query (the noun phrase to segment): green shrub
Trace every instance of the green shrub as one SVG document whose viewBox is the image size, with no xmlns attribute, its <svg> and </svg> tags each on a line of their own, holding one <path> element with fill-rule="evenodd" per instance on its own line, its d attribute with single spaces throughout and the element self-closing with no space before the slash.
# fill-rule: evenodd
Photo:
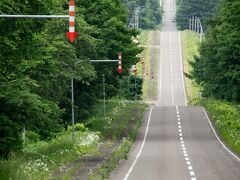
<svg viewBox="0 0 240 180">
<path fill-rule="evenodd" d="M 26 143 L 35 143 L 40 140 L 40 135 L 38 133 L 31 131 L 26 131 L 26 135 L 25 133 L 26 139 Z"/>
<path fill-rule="evenodd" d="M 127 155 L 132 145 L 133 141 L 129 138 L 127 139 L 123 138 L 123 141 L 121 145 L 111 154 L 110 158 L 106 161 L 98 168 L 98 172 L 95 174 L 90 174 L 89 179 L 101 179 L 101 180 L 105 179 L 109 177 L 110 172 L 114 170 L 121 159 L 127 159 Z"/>
<path fill-rule="evenodd" d="M 205 107 L 208 111 L 211 116 L 220 135 L 223 139 L 233 150 L 239 154 L 240 154 L 240 105 L 233 104 L 228 102 L 219 100 L 211 99 L 196 99 L 191 102 L 195 105 L 199 105 Z"/>
<path fill-rule="evenodd" d="M 13 151 L 17 151 L 21 149 L 22 147 L 22 142 L 21 137 L 19 132 L 20 130 L 19 125 L 8 118 L 7 116 L 3 115 L 0 114 L 0 157 L 2 157 L 7 158 L 10 152 Z"/>
<path fill-rule="evenodd" d="M 84 132 L 88 130 L 87 129 L 83 123 L 76 123 L 75 125 L 75 129 L 76 131 L 80 131 Z"/>
</svg>

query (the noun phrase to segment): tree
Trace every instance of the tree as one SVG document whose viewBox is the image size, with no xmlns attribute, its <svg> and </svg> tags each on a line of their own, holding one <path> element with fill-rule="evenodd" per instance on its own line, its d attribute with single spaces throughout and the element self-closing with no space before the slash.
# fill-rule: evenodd
<svg viewBox="0 0 240 180">
<path fill-rule="evenodd" d="M 184 29 L 188 29 L 189 25 L 189 23 L 188 19 L 191 18 L 193 17 L 191 16 L 196 16 L 200 18 L 202 20 L 204 20 L 212 15 L 215 11 L 220 1 L 221 0 L 207 0 L 209 1 L 203 0 L 177 0 L 177 7 L 178 5 L 176 19 L 178 28 L 182 30 Z M 205 22 L 204 25 L 205 27 Z"/>
<path fill-rule="evenodd" d="M 69 99 L 68 93 L 70 90 L 70 76 L 85 82 L 92 80 L 95 74 L 92 66 L 86 70 L 82 66 L 74 66 L 76 55 L 75 47 L 71 45 L 67 42 L 65 34 L 67 27 L 63 20 L 10 19 L 0 19 L 1 30 L 0 28 L 1 35 L 0 38 L 1 42 L 0 63 L 0 113 L 1 117 L 4 121 L 4 126 L 14 128 L 3 128 L 3 134 L 1 146 L 2 149 L 0 153 L 7 154 L 12 150 L 17 150 L 21 148 L 21 141 L 19 137 L 24 126 L 28 130 L 32 130 L 40 134 L 41 138 L 44 139 L 54 136 L 54 134 L 62 130 L 64 110 L 69 107 L 61 106 L 62 102 Z M 65 11 L 64 7 L 65 2 L 61 0 L 43 1 L 21 1 L 15 0 L 7 1 L 5 0 L 0 2 L 0 12 L 8 14 L 51 14 Z M 13 140 L 11 146 L 9 141 L 4 141 L 9 138 Z M 84 20 L 79 23 L 84 25 Z"/>
<path fill-rule="evenodd" d="M 195 58 L 195 62 L 192 62 L 193 69 L 192 73 L 192 77 L 196 79 L 197 82 L 203 86 L 203 96 L 212 96 L 219 99 L 224 99 L 233 102 L 240 102 L 240 52 L 240 42 L 239 38 L 240 32 L 240 20 L 239 22 L 240 14 L 240 2 L 237 0 L 225 0 L 221 5 L 216 14 L 209 22 L 206 37 L 200 48 L 200 58 Z"/>
<path fill-rule="evenodd" d="M 162 11 L 158 0 L 127 0 L 129 1 L 124 1 L 124 2 L 128 8 L 128 24 L 131 19 L 133 14 L 132 14 L 135 8 L 139 6 L 140 8 L 139 27 L 143 29 L 153 29 L 157 26 L 155 25 L 159 25 L 161 21 Z"/>
<path fill-rule="evenodd" d="M 45 139 L 53 137 L 56 133 L 62 131 L 64 126 L 70 123 L 70 111 L 71 105 L 70 96 L 71 78 L 74 78 L 75 106 L 78 120 L 82 121 L 90 115 L 95 104 L 98 98 L 101 98 L 101 78 L 103 73 L 108 77 L 112 77 L 117 75 L 117 64 L 108 64 L 94 65 L 89 62 L 82 62 L 78 60 L 103 59 L 116 59 L 118 52 L 123 52 L 124 56 L 124 73 L 120 77 L 128 75 L 128 68 L 139 60 L 137 55 L 141 50 L 138 45 L 132 42 L 132 38 L 138 35 L 139 31 L 135 30 L 129 30 L 127 27 L 127 11 L 120 0 L 83 0 L 77 2 L 76 9 L 76 30 L 80 33 L 72 45 L 67 41 L 66 34 L 68 28 L 66 20 L 26 19 L 0 19 L 0 46 L 1 50 L 0 55 L 0 116 L 4 126 L 0 130 L 3 135 L 1 137 L 0 154 L 5 156 L 12 150 L 20 150 L 22 146 L 21 136 L 21 132 L 24 126 L 28 130 L 39 134 L 41 139 Z M 4 0 L 0 2 L 0 12 L 6 14 L 68 14 L 68 4 L 65 0 L 33 1 L 27 0 L 23 2 L 19 0 Z M 106 82 L 108 87 L 112 87 L 111 96 L 116 96 L 118 92 L 118 85 L 116 81 L 111 78 Z"/>
</svg>

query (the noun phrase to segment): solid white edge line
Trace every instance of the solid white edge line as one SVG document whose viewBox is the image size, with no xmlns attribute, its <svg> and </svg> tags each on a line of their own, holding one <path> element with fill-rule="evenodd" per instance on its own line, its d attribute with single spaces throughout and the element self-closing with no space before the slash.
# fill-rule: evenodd
<svg viewBox="0 0 240 180">
<path fill-rule="evenodd" d="M 182 50 L 181 37 L 181 33 L 179 32 L 178 31 L 179 35 L 179 40 L 180 54 L 181 67 L 182 73 L 181 72 L 182 78 L 182 82 L 184 93 L 184 98 L 186 107 L 188 104 L 186 94 L 185 84 L 184 79 L 183 73 L 184 75 L 183 63 Z"/>
<path fill-rule="evenodd" d="M 151 118 L 153 106 L 152 106 L 150 110 L 150 111 L 149 115 L 146 129 L 145 133 L 144 138 L 139 151 L 134 161 L 126 174 L 124 178 L 124 180 L 127 180 L 132 171 L 134 167 L 137 162 L 137 161 L 140 156 L 142 151 L 145 144 L 146 138 L 148 133 L 150 121 L 151 121 Z"/>
<path fill-rule="evenodd" d="M 239 161 L 240 161 L 240 158 L 227 147 L 221 140 L 217 134 L 212 124 L 211 120 L 210 120 L 206 111 L 205 108 L 202 107 L 204 113 L 207 119 L 210 126 L 213 131 L 215 136 L 220 143 L 227 152 L 229 153 Z"/>
</svg>

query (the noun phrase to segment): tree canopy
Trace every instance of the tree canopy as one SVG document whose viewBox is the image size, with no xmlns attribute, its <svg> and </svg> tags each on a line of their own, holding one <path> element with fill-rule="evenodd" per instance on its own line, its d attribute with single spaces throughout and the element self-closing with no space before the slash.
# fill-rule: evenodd
<svg viewBox="0 0 240 180">
<path fill-rule="evenodd" d="M 72 76 L 74 80 L 76 118 L 78 121 L 82 121 L 91 114 L 92 108 L 101 96 L 102 83 L 102 73 L 106 76 L 106 86 L 112 89 L 108 96 L 116 96 L 119 91 L 119 84 L 116 78 L 121 78 L 129 74 L 128 69 L 140 59 L 136 56 L 143 50 L 138 45 L 132 41 L 132 37 L 138 35 L 139 31 L 135 30 L 129 30 L 127 27 L 127 21 L 128 15 L 127 10 L 120 0 L 81 0 L 76 2 L 76 30 L 79 34 L 74 43 L 69 43 L 65 33 L 68 31 L 68 19 L 18 19 L 0 18 L 0 25 L 1 26 L 0 33 L 0 103 L 0 155 L 5 156 L 12 150 L 21 150 L 21 132 L 24 127 L 39 134 L 42 139 L 50 138 L 58 132 L 62 131 L 70 121 L 70 110 L 71 104 L 70 97 L 70 80 Z M 0 3 L 0 14 L 68 14 L 68 0 L 50 0 L 46 1 L 38 0 L 34 1 L 28 0 L 23 1 L 19 0 L 2 0 Z M 79 63 L 79 60 L 102 59 L 117 59 L 118 52 L 123 52 L 123 66 L 124 70 L 123 75 L 117 76 L 117 64 L 92 64 L 88 61 Z"/>
<path fill-rule="evenodd" d="M 221 5 L 216 14 L 208 23 L 208 30 L 206 34 L 206 37 L 200 48 L 200 57 L 196 57 L 194 62 L 192 62 L 193 67 L 192 76 L 197 82 L 203 86 L 203 96 L 210 96 L 214 97 L 218 99 L 224 99 L 231 102 L 240 102 L 240 38 L 239 40 L 240 32 L 240 4 L 239 0 L 225 0 Z"/>
<path fill-rule="evenodd" d="M 156 25 L 159 25 L 161 21 L 161 17 L 162 11 L 160 8 L 159 0 L 124 0 L 125 3 L 128 8 L 129 13 L 128 22 L 131 20 L 133 14 L 134 8 L 138 7 L 138 6 L 140 7 L 139 26 L 142 29 L 152 29 L 156 27 Z"/>
<path fill-rule="evenodd" d="M 211 17 L 214 12 L 215 12 L 216 8 L 221 0 L 177 0 L 177 11 L 176 20 L 178 28 L 182 30 L 184 29 L 188 29 L 189 25 L 189 21 L 187 20 L 190 18 L 192 18 L 192 16 L 196 16 L 200 18 L 201 20 L 205 20 L 207 18 Z"/>
</svg>

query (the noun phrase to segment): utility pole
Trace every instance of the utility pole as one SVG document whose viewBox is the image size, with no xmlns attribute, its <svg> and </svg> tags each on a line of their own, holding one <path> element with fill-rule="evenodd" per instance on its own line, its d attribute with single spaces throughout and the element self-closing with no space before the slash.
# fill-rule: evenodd
<svg viewBox="0 0 240 180">
<path fill-rule="evenodd" d="M 192 31 L 194 31 L 194 16 L 192 16 Z"/>
<path fill-rule="evenodd" d="M 75 126 L 74 111 L 74 86 L 73 77 L 71 77 L 71 103 L 72 117 L 72 138 L 73 144 L 75 141 Z"/>
<path fill-rule="evenodd" d="M 197 32 L 197 17 L 195 15 L 195 21 L 194 19 L 195 24 L 194 27 L 194 31 Z"/>
<path fill-rule="evenodd" d="M 202 39 L 204 35 L 203 29 L 201 23 L 200 24 L 200 42 L 202 42 Z"/>
<path fill-rule="evenodd" d="M 200 42 L 202 42 L 202 39 L 204 35 L 204 33 L 202 25 L 200 18 L 192 16 L 193 17 L 189 19 L 189 29 L 193 31 L 194 32 L 196 32 L 199 36 Z"/>
<path fill-rule="evenodd" d="M 24 124 L 22 136 L 23 143 L 25 144 L 26 140 L 26 133 L 25 122 Z"/>
<path fill-rule="evenodd" d="M 135 102 L 137 99 L 137 78 L 136 80 L 137 76 L 136 74 L 135 77 Z"/>
<path fill-rule="evenodd" d="M 138 66 L 134 65 L 134 69 L 135 81 L 135 102 L 137 99 L 137 67 Z"/>
<path fill-rule="evenodd" d="M 128 91 L 130 94 L 130 75 L 129 73 L 128 80 Z"/>
<path fill-rule="evenodd" d="M 197 31 L 195 31 L 199 34 L 200 33 L 199 29 L 200 27 L 199 18 L 197 18 Z"/>
<path fill-rule="evenodd" d="M 192 21 L 190 17 L 189 20 L 189 30 L 193 29 L 191 28 L 192 24 Z"/>
<path fill-rule="evenodd" d="M 103 105 L 104 119 L 106 116 L 106 101 L 105 103 L 106 99 L 105 86 L 105 75 L 104 74 L 102 75 L 103 79 Z"/>
</svg>

